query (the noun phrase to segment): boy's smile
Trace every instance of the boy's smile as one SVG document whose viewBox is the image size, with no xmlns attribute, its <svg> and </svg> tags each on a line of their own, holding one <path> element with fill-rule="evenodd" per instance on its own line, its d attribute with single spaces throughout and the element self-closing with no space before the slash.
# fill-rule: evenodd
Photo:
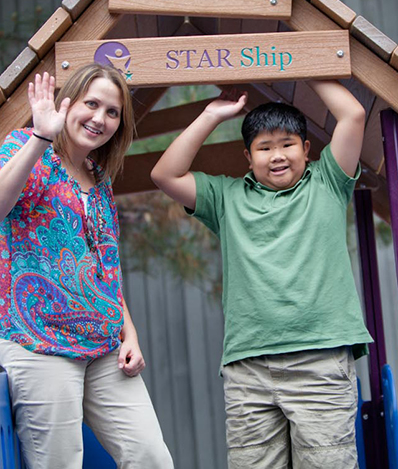
<svg viewBox="0 0 398 469">
<path fill-rule="evenodd" d="M 291 188 L 299 181 L 303 174 L 308 160 L 308 155 L 311 143 L 307 140 L 303 143 L 298 134 L 289 134 L 284 131 L 277 130 L 271 133 L 264 131 L 259 133 L 253 141 L 250 147 L 250 153 L 247 149 L 244 152 L 257 181 L 271 189 L 280 190 Z"/>
</svg>

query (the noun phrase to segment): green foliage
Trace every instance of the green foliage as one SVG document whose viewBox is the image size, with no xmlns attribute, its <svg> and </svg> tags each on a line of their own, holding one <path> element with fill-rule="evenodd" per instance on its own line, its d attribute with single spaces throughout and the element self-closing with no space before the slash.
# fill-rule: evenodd
<svg viewBox="0 0 398 469">
<path fill-rule="evenodd" d="M 156 275 L 158 266 L 162 265 L 175 276 L 189 282 L 199 285 L 207 284 L 216 296 L 221 290 L 221 265 L 218 239 L 203 225 L 193 218 L 188 217 L 181 206 L 159 191 L 149 193 L 121 196 L 117 198 L 121 232 L 121 249 L 124 269 L 143 272 L 152 275 Z"/>
<path fill-rule="evenodd" d="M 391 245 L 392 241 L 392 235 L 391 226 L 383 220 L 381 219 L 376 215 L 374 215 L 374 219 L 376 236 L 377 240 L 385 246 L 387 246 Z"/>
<path fill-rule="evenodd" d="M 347 241 L 348 249 L 350 256 L 352 264 L 355 265 L 358 263 L 358 243 L 356 226 L 354 204 L 355 203 L 351 202 L 348 207 L 347 216 Z M 374 227 L 376 239 L 377 242 L 385 246 L 389 246 L 392 242 L 392 238 L 391 227 L 385 221 L 381 219 L 374 213 Z"/>
</svg>

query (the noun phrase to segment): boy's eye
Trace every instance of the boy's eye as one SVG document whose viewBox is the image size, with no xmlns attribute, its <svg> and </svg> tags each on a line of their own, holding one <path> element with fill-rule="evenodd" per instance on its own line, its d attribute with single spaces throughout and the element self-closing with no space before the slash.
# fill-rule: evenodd
<svg viewBox="0 0 398 469">
<path fill-rule="evenodd" d="M 293 145 L 292 143 L 288 143 L 284 144 L 284 147 L 287 148 Z"/>
</svg>

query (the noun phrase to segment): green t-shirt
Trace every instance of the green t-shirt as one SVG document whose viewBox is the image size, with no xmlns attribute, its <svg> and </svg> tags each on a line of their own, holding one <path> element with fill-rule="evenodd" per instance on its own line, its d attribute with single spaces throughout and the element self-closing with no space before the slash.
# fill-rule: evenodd
<svg viewBox="0 0 398 469">
<path fill-rule="evenodd" d="M 360 172 L 353 179 L 346 175 L 334 159 L 329 145 L 322 152 L 320 160 L 309 164 L 302 177 L 293 188 L 279 191 L 270 189 L 257 182 L 252 172 L 242 179 L 223 176 L 211 176 L 198 172 L 194 173 L 197 191 L 195 212 L 191 213 L 208 227 L 220 238 L 223 262 L 223 305 L 225 320 L 224 350 L 222 364 L 254 356 L 352 345 L 356 358 L 366 353 L 366 343 L 373 341 L 364 324 L 361 308 L 355 285 L 346 243 L 346 210 Z"/>
</svg>

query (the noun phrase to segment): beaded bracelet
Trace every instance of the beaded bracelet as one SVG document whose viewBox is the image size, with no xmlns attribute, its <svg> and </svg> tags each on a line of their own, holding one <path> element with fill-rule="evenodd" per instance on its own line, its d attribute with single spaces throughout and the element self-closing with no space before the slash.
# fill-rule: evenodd
<svg viewBox="0 0 398 469">
<path fill-rule="evenodd" d="M 53 143 L 53 140 L 47 138 L 39 135 L 34 132 L 32 132 L 33 136 L 34 136 L 39 139 L 46 141 L 50 143 Z"/>
</svg>

